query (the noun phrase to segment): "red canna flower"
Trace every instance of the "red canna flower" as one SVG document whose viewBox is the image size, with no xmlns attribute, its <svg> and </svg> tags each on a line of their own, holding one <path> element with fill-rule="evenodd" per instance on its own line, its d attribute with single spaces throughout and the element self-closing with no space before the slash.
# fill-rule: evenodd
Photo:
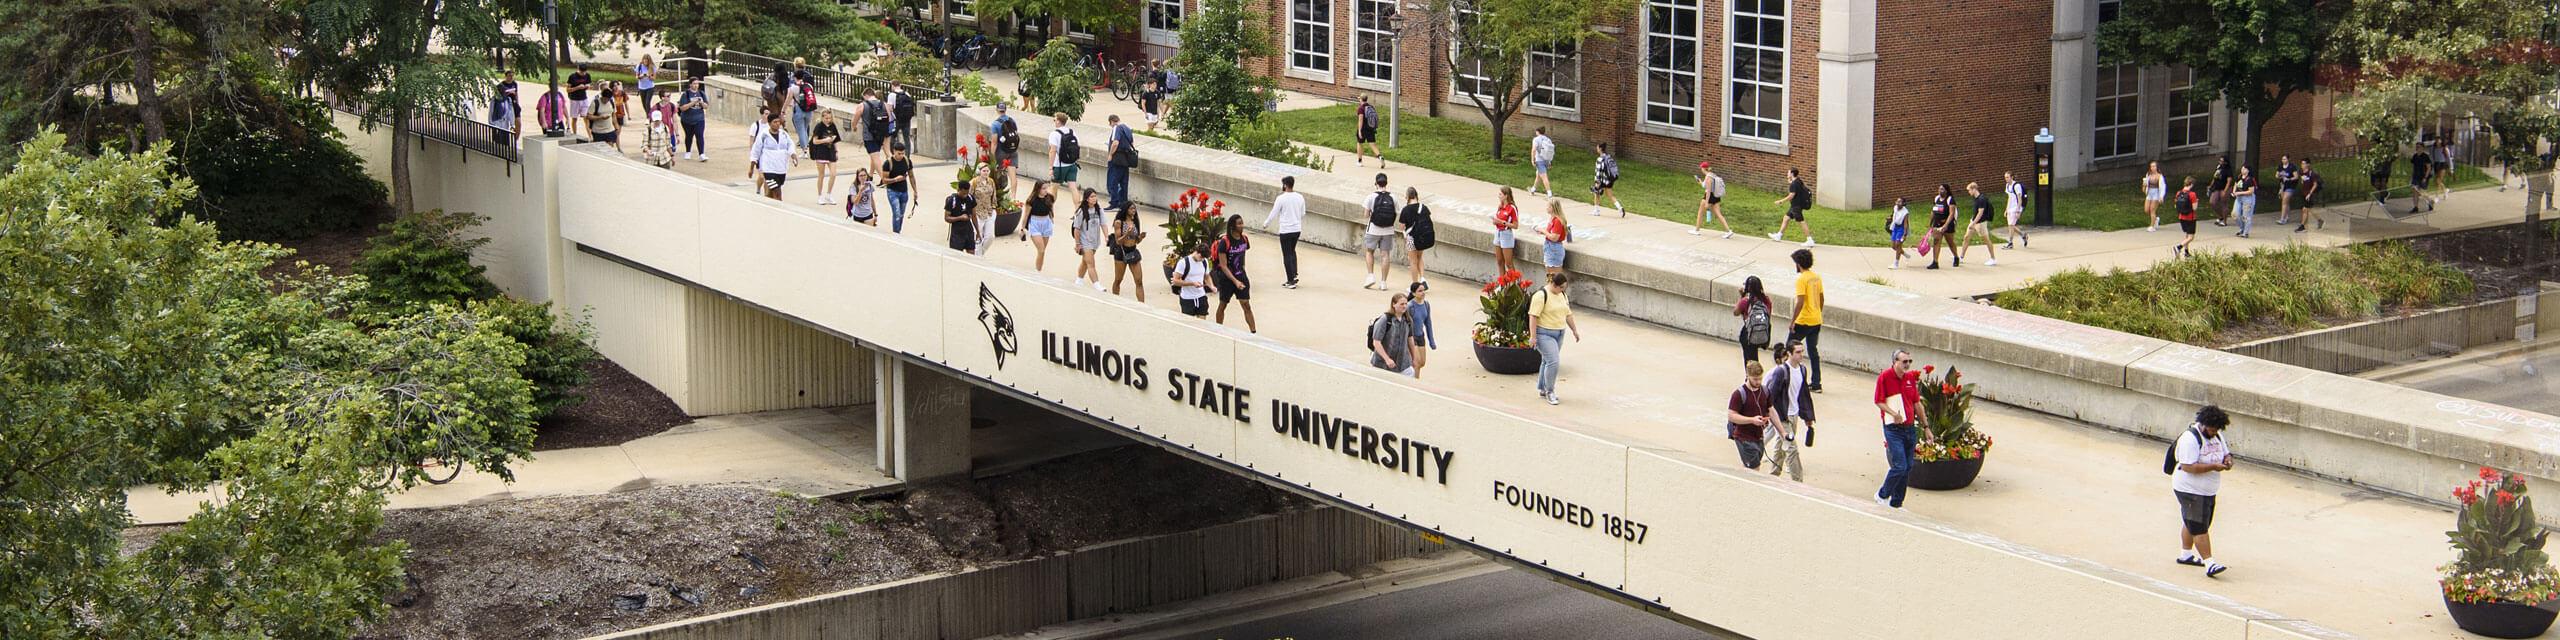
<svg viewBox="0 0 2560 640">
<path fill-rule="evenodd" d="M 957 150 L 961 158 L 966 159 L 968 156 L 968 149 L 964 147 Z"/>
<path fill-rule="evenodd" d="M 976 135 L 975 140 L 976 144 L 982 147 L 988 145 L 988 139 L 986 134 L 981 133 Z"/>
<path fill-rule="evenodd" d="M 2499 474 L 2490 467 L 2484 466 L 2480 468 L 2480 473 L 2479 477 L 2483 480 L 2496 481 Z"/>
<path fill-rule="evenodd" d="M 1481 292 L 1488 294 L 1492 293 L 1500 283 L 1490 283 L 1482 288 Z"/>
<path fill-rule="evenodd" d="M 1934 365 L 1923 366 L 1923 372 L 1934 372 Z"/>
<path fill-rule="evenodd" d="M 2510 506 L 2514 504 L 2516 500 L 2516 496 L 2508 491 L 2502 490 L 2494 492 L 2500 506 Z"/>
</svg>

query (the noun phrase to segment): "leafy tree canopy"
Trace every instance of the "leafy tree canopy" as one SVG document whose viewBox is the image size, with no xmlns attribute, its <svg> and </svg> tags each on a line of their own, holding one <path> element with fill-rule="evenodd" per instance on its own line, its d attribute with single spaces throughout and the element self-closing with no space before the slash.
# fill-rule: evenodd
<svg viewBox="0 0 2560 640">
<path fill-rule="evenodd" d="M 1581 51 L 1590 40 L 1609 38 L 1598 26 L 1619 21 L 1633 6 L 1632 0 L 1586 0 L 1578 2 L 1553 2 L 1549 0 L 1432 0 L 1422 22 L 1453 44 L 1436 57 L 1453 78 L 1461 73 L 1487 78 L 1474 92 L 1464 94 L 1465 100 L 1481 109 L 1492 124 L 1491 155 L 1500 158 L 1505 137 L 1502 124 L 1521 107 L 1527 96 L 1528 80 L 1550 81 L 1554 78 L 1529 78 L 1528 60 L 1530 52 L 1568 47 Z"/>
<path fill-rule="evenodd" d="M 2233 108 L 2247 111 L 2247 147 L 2254 155 L 2259 131 L 2292 94 L 2313 88 L 2324 49 L 2342 14 L 2339 4 L 2323 0 L 2154 0 L 2123 3 L 2120 16 L 2099 28 L 2098 45 L 2102 64 L 2181 65 L 2196 71 L 2195 91 L 2220 97 Z"/>
<path fill-rule="evenodd" d="M 2342 21 L 2329 58 L 2354 69 L 2356 95 L 2340 103 L 2341 119 L 2381 148 L 2368 161 L 2388 161 L 2420 126 L 2433 126 L 2439 114 L 2478 116 L 2495 134 L 2500 153 L 2526 166 L 2540 165 L 2533 152 L 2535 141 L 2560 136 L 2560 113 L 2541 98 L 2549 94 L 2560 71 L 2560 15 L 2550 5 L 2512 0 L 2433 0 L 2426 2 L 2354 0 Z"/>
<path fill-rule="evenodd" d="M 1182 46 L 1171 64 L 1180 76 L 1182 89 L 1174 95 L 1165 121 L 1189 142 L 1221 148 L 1228 145 L 1229 129 L 1238 118 L 1259 118 L 1277 87 L 1277 81 L 1248 71 L 1243 65 L 1251 59 L 1269 57 L 1277 53 L 1260 12 L 1247 8 L 1241 0 L 1201 0 L 1198 13 L 1188 16 L 1182 27 Z"/>
<path fill-rule="evenodd" d="M 870 49 L 875 42 L 896 40 L 896 32 L 877 22 L 863 19 L 848 6 L 831 0 L 602 0 L 591 7 L 592 16 L 576 21 L 591 26 L 597 43 L 606 46 L 628 46 L 650 40 L 693 54 L 718 49 L 736 50 L 781 59 L 804 57 L 817 64 L 848 59 Z"/>
</svg>

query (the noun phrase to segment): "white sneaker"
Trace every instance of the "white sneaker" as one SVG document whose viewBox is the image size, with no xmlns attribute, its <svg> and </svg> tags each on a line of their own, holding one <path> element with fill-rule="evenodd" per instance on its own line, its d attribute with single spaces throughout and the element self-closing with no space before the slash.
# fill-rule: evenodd
<svg viewBox="0 0 2560 640">
<path fill-rule="evenodd" d="M 1075 280 L 1075 285 L 1079 287 L 1085 286 L 1087 283 L 1087 281 L 1080 277 Z"/>
<path fill-rule="evenodd" d="M 1689 231 L 1689 235 L 1696 236 L 1702 235 L 1701 230 L 1693 228 L 1693 229 Z"/>
<path fill-rule="evenodd" d="M 1814 240 L 1808 236 L 1806 240 L 1800 245 L 1808 248 L 1816 246 L 1816 244 Z"/>
<path fill-rule="evenodd" d="M 1595 206 L 1590 212 L 1590 214 L 1595 216 L 1602 215 L 1605 209 Z"/>
<path fill-rule="evenodd" d="M 1782 237 L 1782 232 L 1780 233 L 1774 233 L 1768 234 L 1772 241 L 1780 241 Z"/>
<path fill-rule="evenodd" d="M 818 204 L 833 204 L 832 196 L 822 195 L 817 200 Z"/>
<path fill-rule="evenodd" d="M 1098 280 L 1091 283 L 1093 288 L 1098 292 L 1109 293 L 1109 288 L 1102 284 Z"/>
<path fill-rule="evenodd" d="M 688 151 L 684 154 L 684 159 L 694 159 L 694 152 Z"/>
<path fill-rule="evenodd" d="M 1991 259 L 1987 259 L 1984 266 L 1997 266 L 1997 261 L 1995 257 Z"/>
<path fill-rule="evenodd" d="M 708 158 L 707 151 L 696 160 L 699 162 L 707 162 Z"/>
<path fill-rule="evenodd" d="M 2156 232 L 2159 228 L 2155 225 L 2146 228 L 2146 232 Z"/>
<path fill-rule="evenodd" d="M 1733 231 L 1728 231 L 1723 234 L 1722 238 L 1729 239 L 1733 237 L 1734 233 Z"/>
<path fill-rule="evenodd" d="M 1363 289 L 1368 289 L 1373 287 L 1378 284 L 1378 280 L 1374 275 L 1370 275 L 1364 278 Z"/>
<path fill-rule="evenodd" d="M 1365 166 L 1365 157 L 1355 157 L 1355 166 Z"/>
<path fill-rule="evenodd" d="M 1872 496 L 1873 501 L 1881 507 L 1892 508 L 1890 500 L 1880 495 Z"/>
<path fill-rule="evenodd" d="M 1550 394 L 1543 396 L 1549 405 L 1560 405 L 1560 399 L 1555 395 Z"/>
<path fill-rule="evenodd" d="M 1888 269 L 1890 270 L 1899 268 L 1899 262 L 1897 261 L 1888 265 Z"/>
</svg>

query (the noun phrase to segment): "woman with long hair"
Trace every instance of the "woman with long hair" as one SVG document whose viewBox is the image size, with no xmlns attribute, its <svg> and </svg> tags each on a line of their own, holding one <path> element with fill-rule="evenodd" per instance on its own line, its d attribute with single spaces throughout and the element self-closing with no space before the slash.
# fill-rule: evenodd
<svg viewBox="0 0 2560 640">
<path fill-rule="evenodd" d="M 2157 161 L 2149 163 L 2147 172 L 2141 183 L 2144 197 L 2144 211 L 2151 221 L 2147 231 L 2156 231 L 2159 225 L 2159 216 L 2157 210 L 2161 202 L 2166 199 L 2168 192 L 2165 177 L 2159 169 Z"/>
<path fill-rule="evenodd" d="M 1565 223 L 1563 206 L 1560 200 L 1550 198 L 1548 210 L 1549 218 L 1543 231 L 1542 262 L 1548 279 L 1552 280 L 1562 273 L 1566 257 L 1565 244 L 1570 236 L 1569 226 Z"/>
<path fill-rule="evenodd" d="M 837 158 L 836 146 L 840 136 L 832 111 L 821 111 L 818 115 L 818 122 L 813 128 L 809 148 L 809 158 L 816 164 L 818 204 L 831 204 L 836 171 L 833 165 Z"/>
<path fill-rule="evenodd" d="M 1089 284 L 1098 291 L 1103 290 L 1096 262 L 1096 254 L 1103 250 L 1106 236 L 1102 192 L 1089 187 L 1083 188 L 1071 222 L 1071 232 L 1075 240 L 1075 250 L 1078 256 L 1078 264 L 1075 275 L 1078 286 Z"/>
<path fill-rule="evenodd" d="M 1044 270 L 1046 246 L 1054 233 L 1053 215 L 1055 196 L 1051 190 L 1054 183 L 1035 181 L 1032 193 L 1024 202 L 1025 212 L 1024 236 L 1035 248 L 1035 271 Z"/>
<path fill-rule="evenodd" d="M 1741 346 L 1746 362 L 1757 362 L 1760 349 L 1770 346 L 1765 343 L 1767 336 L 1758 342 L 1750 338 L 1749 315 L 1755 307 L 1764 315 L 1771 318 L 1773 323 L 1776 312 L 1774 305 L 1766 294 L 1762 281 L 1756 276 L 1748 276 L 1744 282 L 1742 294 L 1734 310 L 1734 315 L 1745 319 L 1743 328 L 1738 332 L 1737 341 Z"/>
<path fill-rule="evenodd" d="M 1225 233 L 1210 244 L 1211 276 L 1219 300 L 1214 321 L 1222 325 L 1229 300 L 1240 302 L 1249 332 L 1259 332 L 1250 302 L 1250 285 L 1244 262 L 1245 255 L 1250 243 L 1245 234 L 1245 226 L 1241 215 L 1230 215 L 1226 220 Z"/>
<path fill-rule="evenodd" d="M 1141 260 L 1139 244 L 1146 236 L 1133 206 L 1121 209 L 1112 224 L 1109 240 L 1113 254 L 1114 276 L 1110 291 L 1114 296 L 1119 294 L 1124 277 L 1133 284 L 1136 299 L 1143 304 L 1145 300 L 1144 270 L 1138 267 Z"/>
<path fill-rule="evenodd" d="M 847 195 L 846 205 L 848 217 L 853 221 L 877 227 L 873 195 L 874 189 L 870 172 L 863 168 L 857 168 Z"/>
<path fill-rule="evenodd" d="M 1495 231 L 1493 252 L 1496 265 L 1495 273 L 1502 273 L 1512 269 L 1516 245 L 1515 232 L 1519 225 L 1518 210 L 1512 192 L 1506 185 L 1498 189 L 1498 205 L 1492 219 Z"/>
</svg>

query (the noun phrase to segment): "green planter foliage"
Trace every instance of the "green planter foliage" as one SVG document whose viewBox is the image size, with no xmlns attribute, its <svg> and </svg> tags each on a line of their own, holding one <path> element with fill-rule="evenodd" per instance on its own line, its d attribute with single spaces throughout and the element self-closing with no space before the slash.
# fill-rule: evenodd
<svg viewBox="0 0 2560 640">
<path fill-rule="evenodd" d="M 1180 76 L 1182 89 L 1173 96 L 1165 123 L 1180 133 L 1184 142 L 1227 149 L 1230 144 L 1230 129 L 1239 117 L 1258 118 L 1263 112 L 1277 81 L 1255 74 L 1241 66 L 1246 60 L 1270 57 L 1278 53 L 1264 24 L 1268 21 L 1258 12 L 1246 8 L 1243 0 L 1201 0 L 1199 12 L 1186 19 L 1182 33 L 1182 47 L 1171 66 Z"/>
<path fill-rule="evenodd" d="M 1081 119 L 1091 95 L 1092 76 L 1090 70 L 1077 64 L 1079 51 L 1065 36 L 1059 36 L 1050 40 L 1020 71 L 1025 79 L 1029 96 L 1037 106 L 1040 115 L 1064 113 L 1072 120 Z"/>
<path fill-rule="evenodd" d="M 2554 575 L 2544 548 L 2548 535 L 2536 520 L 2524 478 L 2482 466 L 2479 478 L 2452 492 L 2460 504 L 2456 530 L 2446 532 L 2451 547 L 2459 553 L 2456 560 L 2441 567 L 2443 589 L 2448 601 L 2463 603 L 2497 602 L 2532 605 L 2560 598 L 2560 575 Z"/>
</svg>

